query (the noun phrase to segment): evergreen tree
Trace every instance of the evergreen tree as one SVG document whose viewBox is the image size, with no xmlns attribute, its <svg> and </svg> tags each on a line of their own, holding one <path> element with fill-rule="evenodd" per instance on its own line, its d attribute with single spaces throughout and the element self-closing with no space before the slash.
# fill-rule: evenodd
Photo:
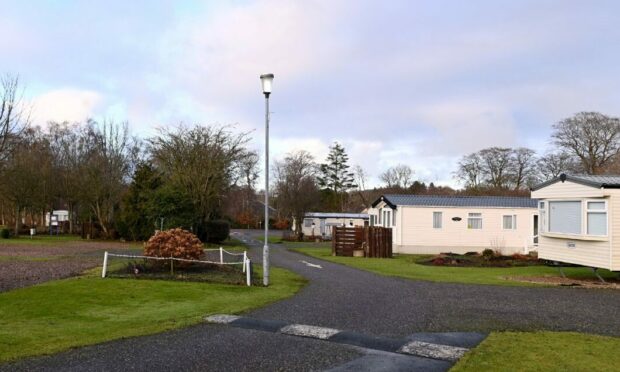
<svg viewBox="0 0 620 372">
<path fill-rule="evenodd" d="M 318 178 L 319 185 L 323 190 L 329 201 L 330 208 L 336 209 L 342 212 L 345 208 L 346 201 L 348 196 L 347 192 L 352 189 L 357 187 L 354 182 L 354 174 L 349 171 L 348 158 L 344 148 L 339 143 L 335 142 L 330 148 L 326 163 L 320 165 L 320 174 Z"/>
<path fill-rule="evenodd" d="M 137 167 L 133 176 L 133 179 L 123 199 L 118 224 L 119 231 L 122 236 L 128 239 L 135 240 L 146 240 L 152 235 L 157 227 L 156 219 L 159 217 L 152 215 L 152 204 L 155 194 L 162 184 L 161 179 L 151 165 L 146 163 L 141 163 Z"/>
</svg>

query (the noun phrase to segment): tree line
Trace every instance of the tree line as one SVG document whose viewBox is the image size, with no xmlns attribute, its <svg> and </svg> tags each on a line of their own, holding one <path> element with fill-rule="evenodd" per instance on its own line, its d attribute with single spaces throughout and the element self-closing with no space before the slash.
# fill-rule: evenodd
<svg viewBox="0 0 620 372">
<path fill-rule="evenodd" d="M 494 192 L 512 190 L 516 192 L 526 191 L 534 184 L 557 177 L 562 173 L 576 173 L 593 175 L 620 172 L 620 119 L 595 112 L 581 112 L 573 116 L 555 123 L 552 128 L 551 143 L 555 150 L 538 156 L 534 150 L 522 147 L 518 148 L 491 147 L 463 156 L 458 163 L 457 170 L 454 175 L 457 180 L 464 185 L 465 189 L 473 191 L 487 190 Z"/>
<path fill-rule="evenodd" d="M 10 226 L 14 234 L 24 233 L 31 227 L 43 228 L 46 224 L 46 217 L 52 210 L 65 209 L 69 211 L 68 232 L 76 232 L 76 222 L 95 224 L 103 237 L 121 237 L 138 240 L 146 239 L 158 228 L 182 227 L 195 232 L 202 239 L 209 239 L 209 234 L 222 227 L 216 222 L 223 217 L 228 194 L 233 190 L 244 190 L 244 194 L 254 198 L 254 182 L 257 176 L 258 155 L 247 148 L 248 134 L 235 132 L 231 126 L 181 126 L 163 129 L 156 135 L 146 139 L 141 139 L 131 135 L 127 123 L 89 120 L 77 123 L 64 123 L 49 122 L 45 129 L 30 125 L 27 107 L 19 98 L 19 85 L 16 77 L 6 77 L 2 80 L 0 101 L 0 225 Z"/>
<path fill-rule="evenodd" d="M 70 216 L 66 229 L 73 234 L 77 226 L 84 223 L 97 226 L 103 236 L 140 240 L 148 238 L 156 228 L 182 227 L 194 231 L 204 241 L 226 226 L 225 219 L 239 227 L 261 227 L 263 211 L 260 192 L 254 188 L 258 175 L 259 155 L 248 147 L 249 133 L 238 133 L 232 126 L 208 125 L 182 126 L 163 128 L 155 135 L 144 139 L 132 136 L 127 123 L 89 120 L 76 123 L 49 123 L 44 129 L 31 125 L 28 107 L 22 102 L 18 78 L 9 76 L 0 79 L 0 225 L 10 226 L 16 235 L 28 228 L 45 226 L 46 215 L 56 209 L 68 209 Z M 284 228 L 294 219 L 300 232 L 304 214 L 309 211 L 360 212 L 383 193 L 528 195 L 530 186 L 565 172 L 593 174 L 620 172 L 620 119 L 593 112 L 582 112 L 554 124 L 551 138 L 555 151 L 541 155 L 528 148 L 491 147 L 464 156 L 460 159 L 454 176 L 465 188 L 458 190 L 416 180 L 414 170 L 404 163 L 389 167 L 378 176 L 383 185 L 375 188 L 368 188 L 368 174 L 361 165 L 350 165 L 345 148 L 336 142 L 331 145 L 327 158 L 321 163 L 305 150 L 291 153 L 274 162 L 272 184 L 274 208 L 272 226 Z"/>
</svg>

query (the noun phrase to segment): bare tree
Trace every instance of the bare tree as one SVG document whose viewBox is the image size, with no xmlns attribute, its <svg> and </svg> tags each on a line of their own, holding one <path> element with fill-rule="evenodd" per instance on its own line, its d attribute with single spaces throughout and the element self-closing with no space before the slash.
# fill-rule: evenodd
<svg viewBox="0 0 620 372">
<path fill-rule="evenodd" d="M 0 161 L 6 160 L 9 155 L 10 147 L 17 141 L 20 134 L 27 125 L 29 121 L 29 113 L 18 91 L 19 87 L 19 80 L 17 76 L 13 76 L 7 75 L 0 79 Z"/>
<path fill-rule="evenodd" d="M 105 235 L 109 236 L 115 213 L 122 198 L 123 192 L 131 177 L 136 160 L 139 146 L 129 135 L 127 123 L 118 124 L 111 122 L 97 123 L 91 119 L 81 130 L 78 141 L 83 159 L 78 170 L 79 174 L 79 197 L 100 225 Z"/>
<path fill-rule="evenodd" d="M 320 202 L 320 194 L 317 182 L 317 175 L 318 167 L 312 155 L 304 150 L 302 150 L 288 154 L 283 161 L 276 162 L 274 167 L 275 185 L 274 189 L 279 210 L 293 217 L 295 222 L 295 230 L 300 240 L 303 237 L 302 224 L 305 214 Z"/>
<path fill-rule="evenodd" d="M 549 152 L 538 159 L 537 164 L 540 177 L 543 181 L 555 178 L 561 174 L 567 172 L 578 172 L 578 165 L 573 156 L 565 152 L 556 152 L 558 153 Z"/>
<path fill-rule="evenodd" d="M 239 164 L 243 164 L 248 156 L 255 157 L 246 150 L 245 146 L 249 139 L 246 133 L 237 134 L 232 132 L 230 126 L 212 126 L 206 127 L 197 125 L 190 128 L 182 126 L 172 130 L 161 130 L 160 134 L 149 140 L 151 158 L 157 169 L 162 172 L 165 183 L 186 193 L 193 204 L 198 224 L 196 228 L 202 228 L 210 220 L 218 215 L 223 195 L 228 187 L 232 185 L 239 173 L 240 168 Z M 243 166 L 247 172 L 244 176 L 252 183 L 254 178 L 252 164 L 258 160 L 254 159 Z"/>
<path fill-rule="evenodd" d="M 406 189 L 412 184 L 414 171 L 407 165 L 401 164 L 389 168 L 378 177 L 385 183 L 388 188 L 397 188 Z"/>
<path fill-rule="evenodd" d="M 368 175 L 364 169 L 359 165 L 353 166 L 354 181 L 356 185 L 356 191 L 365 209 L 369 205 L 368 201 L 365 195 L 367 179 L 368 179 Z"/>
<path fill-rule="evenodd" d="M 473 153 L 462 157 L 458 164 L 458 168 L 454 176 L 458 180 L 464 184 L 466 188 L 478 188 L 483 182 L 483 176 L 484 170 L 483 165 L 483 161 L 479 153 Z"/>
<path fill-rule="evenodd" d="M 366 171 L 361 166 L 357 164 L 353 166 L 354 181 L 356 185 L 358 190 L 363 191 L 367 190 L 366 189 L 366 184 L 368 179 L 368 175 Z"/>
<path fill-rule="evenodd" d="M 48 207 L 53 196 L 52 161 L 48 143 L 37 128 L 25 131 L 12 145 L 12 150 L 9 154 L 2 175 L 2 194 L 11 204 L 15 212 L 14 234 L 18 236 L 23 212 L 25 217 L 30 211 L 30 221 L 36 223 L 34 216 L 39 215 Z"/>
<path fill-rule="evenodd" d="M 494 147 L 480 150 L 479 154 L 481 158 L 483 166 L 483 175 L 485 178 L 485 182 L 492 187 L 499 189 L 504 188 L 508 188 L 510 184 L 510 174 L 512 159 L 512 149 L 508 148 Z"/>
<path fill-rule="evenodd" d="M 560 121 L 553 126 L 554 131 L 552 135 L 553 142 L 563 150 L 578 158 L 584 171 L 589 174 L 598 174 L 604 171 L 604 169 L 620 151 L 620 119 L 614 117 L 610 117 L 597 112 L 581 112 L 571 117 Z"/>
<path fill-rule="evenodd" d="M 518 190 L 526 186 L 530 186 L 536 182 L 536 155 L 535 151 L 530 149 L 521 147 L 514 150 L 513 149 L 512 170 L 514 189 Z"/>
</svg>

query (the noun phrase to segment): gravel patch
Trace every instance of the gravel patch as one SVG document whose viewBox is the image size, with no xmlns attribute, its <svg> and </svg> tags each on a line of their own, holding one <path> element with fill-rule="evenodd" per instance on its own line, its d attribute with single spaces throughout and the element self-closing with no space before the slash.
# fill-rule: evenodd
<svg viewBox="0 0 620 372">
<path fill-rule="evenodd" d="M 46 245 L 8 244 L 0 243 L 0 292 L 30 286 L 48 281 L 60 279 L 78 275 L 85 270 L 101 265 L 104 250 L 126 252 L 128 248 L 134 248 L 129 244 L 111 242 L 59 242 L 58 244 Z"/>
<path fill-rule="evenodd" d="M 546 285 L 563 286 L 577 288 L 600 289 L 613 289 L 620 290 L 620 281 L 606 279 L 606 282 L 604 283 L 597 279 L 575 279 L 559 277 L 509 277 L 506 279 L 512 280 L 533 283 Z"/>
<path fill-rule="evenodd" d="M 78 275 L 85 270 L 100 265 L 101 260 L 93 258 L 82 258 L 70 257 L 61 259 L 42 261 L 34 261 L 14 260 L 0 261 L 0 292 L 30 286 L 52 280 L 60 279 Z"/>
</svg>

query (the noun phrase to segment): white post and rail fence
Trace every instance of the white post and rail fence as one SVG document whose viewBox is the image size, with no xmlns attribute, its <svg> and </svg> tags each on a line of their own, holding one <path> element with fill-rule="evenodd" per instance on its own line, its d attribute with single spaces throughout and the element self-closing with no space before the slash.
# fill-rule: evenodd
<svg viewBox="0 0 620 372">
<path fill-rule="evenodd" d="M 157 260 L 162 261 L 181 262 L 209 264 L 222 265 L 242 265 L 242 272 L 246 274 L 246 282 L 247 286 L 251 286 L 251 275 L 252 268 L 251 261 L 248 257 L 246 251 L 241 253 L 229 252 L 221 247 L 218 249 L 206 249 L 203 251 L 219 251 L 219 261 L 199 260 L 195 260 L 170 257 L 162 257 L 146 256 L 110 253 L 106 250 L 104 253 L 102 272 L 102 279 L 107 276 L 109 258 L 114 257 L 134 259 Z M 224 254 L 235 256 L 240 256 L 242 257 L 241 261 L 229 262 L 224 262 Z"/>
</svg>

